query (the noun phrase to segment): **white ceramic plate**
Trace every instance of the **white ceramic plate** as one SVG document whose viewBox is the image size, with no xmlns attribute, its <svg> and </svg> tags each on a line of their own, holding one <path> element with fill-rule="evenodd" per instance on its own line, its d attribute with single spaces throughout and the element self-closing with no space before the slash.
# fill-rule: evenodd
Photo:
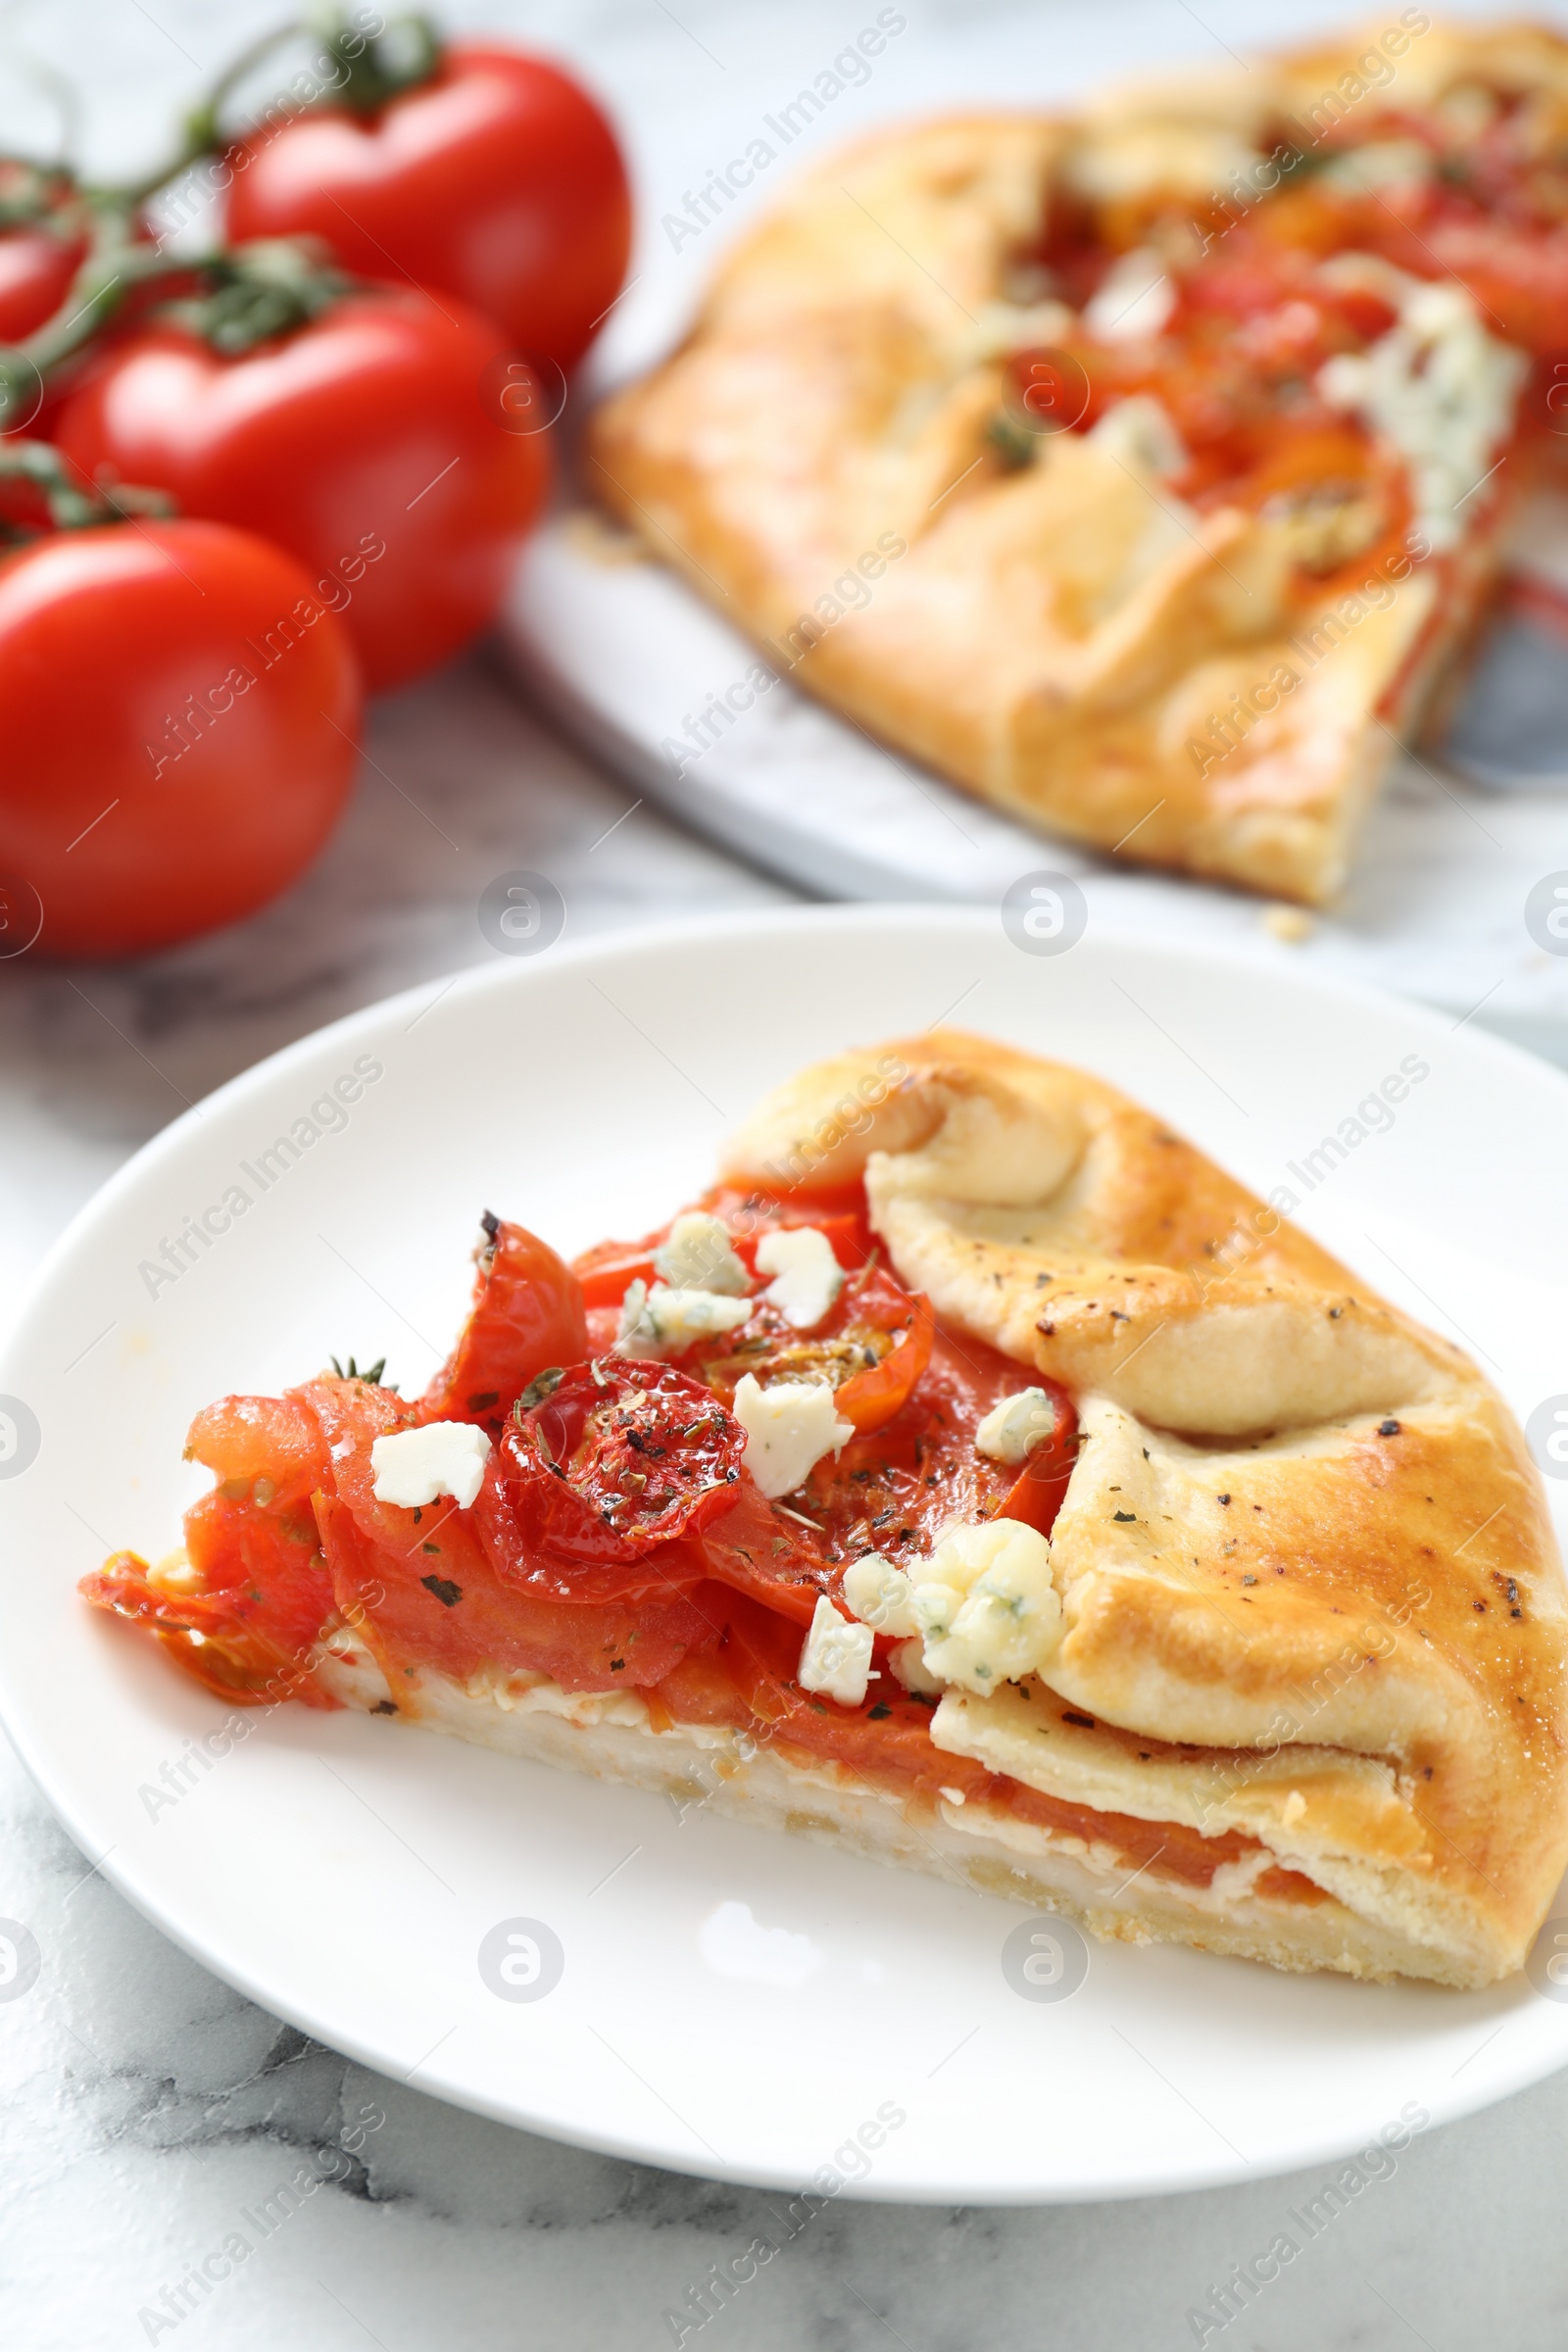
<svg viewBox="0 0 1568 2352">
<path fill-rule="evenodd" d="M 1412 1054 L 1430 1074 L 1304 1202 L 1304 1222 L 1382 1288 L 1481 1351 L 1521 1413 L 1566 1386 L 1559 1170 L 1568 1162 L 1568 1082 L 1509 1048 L 1406 1005 L 1219 953 L 1088 935 L 1069 954 L 1024 955 L 975 909 L 804 909 L 502 962 L 361 1013 L 270 1059 L 183 1117 L 110 1183 L 54 1251 L 0 1359 L 0 1389 L 37 1455 L 0 1479 L 0 1707 L 20 1750 L 82 1850 L 164 1931 L 230 1983 L 331 2045 L 467 2107 L 573 2141 L 689 2171 L 797 2189 L 889 2104 L 905 2117 L 869 2158 L 838 2158 L 856 2195 L 974 2202 L 1109 2197 L 1224 2180 L 1339 2157 L 1416 2110 L 1437 2121 L 1493 2100 L 1568 2060 L 1568 2010 L 1518 1980 L 1475 1996 L 1291 1977 L 1175 1949 L 1092 1945 L 1088 1979 L 1070 1999 L 1037 2004 L 1009 1989 L 999 1955 L 1024 1912 L 955 1888 L 377 1720 L 280 1707 L 209 1768 L 192 1749 L 225 1712 L 130 1632 L 85 1610 L 74 1586 L 115 1544 L 161 1552 L 204 1477 L 179 1460 L 192 1410 L 229 1388 L 271 1390 L 351 1349 L 419 1386 L 460 1318 L 478 1210 L 520 1216 L 566 1249 L 647 1224 L 705 1181 L 716 1139 L 760 1090 L 823 1052 L 947 1017 L 1083 1063 L 1127 1087 L 1265 1191 Z M 564 1950 L 564 1976 L 546 1999 L 505 2002 L 480 1978 L 481 1939 L 514 1919 L 545 1922 Z M 346 1115 L 262 1191 L 260 1157 L 366 1056 L 375 1070 Z M 139 1268 L 235 1186 L 251 1203 L 156 1297 Z"/>
</svg>

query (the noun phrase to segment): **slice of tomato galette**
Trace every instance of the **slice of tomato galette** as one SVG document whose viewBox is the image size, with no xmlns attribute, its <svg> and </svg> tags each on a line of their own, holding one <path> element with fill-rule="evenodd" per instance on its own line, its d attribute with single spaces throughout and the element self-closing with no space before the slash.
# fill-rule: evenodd
<svg viewBox="0 0 1568 2352">
<path fill-rule="evenodd" d="M 225 1700 L 355 1706 L 568 1768 L 642 1785 L 1078 1918 L 1104 1936 L 1173 1939 L 1289 1967 L 1479 1985 L 1519 1967 L 1568 1859 L 1564 1584 L 1537 1476 L 1510 1412 L 1466 1357 L 1388 1304 L 1155 1118 L 1094 1077 L 967 1035 L 940 1032 L 814 1066 L 767 1099 L 726 1152 L 715 1189 L 657 1233 L 565 1262 L 522 1228 L 486 1216 L 471 1314 L 451 1358 L 416 1402 L 374 1378 L 318 1376 L 280 1397 L 231 1396 L 198 1414 L 188 1446 L 219 1482 L 187 1515 L 183 1550 L 156 1568 L 122 1553 L 83 1585 L 89 1600 L 153 1631 L 174 1659 Z"/>
</svg>

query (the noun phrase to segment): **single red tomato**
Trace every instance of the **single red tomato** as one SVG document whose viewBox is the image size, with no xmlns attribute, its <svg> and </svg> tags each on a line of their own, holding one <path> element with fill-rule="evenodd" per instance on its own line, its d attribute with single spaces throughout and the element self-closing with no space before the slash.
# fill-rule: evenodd
<svg viewBox="0 0 1568 2352">
<path fill-rule="evenodd" d="M 0 214 L 6 224 L 0 231 L 0 343 L 18 343 L 43 325 L 65 303 L 74 272 L 86 250 L 84 207 L 73 180 L 66 172 L 0 156 Z"/>
<path fill-rule="evenodd" d="M 406 280 L 462 298 L 490 314 L 515 348 L 572 367 L 622 284 L 630 244 L 632 204 L 615 135 L 602 111 L 573 79 L 549 63 L 503 48 L 465 44 L 448 50 L 435 75 L 368 117 L 342 108 L 314 109 L 274 133 L 264 131 L 231 150 L 227 228 L 231 241 L 310 234 L 319 237 L 351 272 L 373 279 Z"/>
<path fill-rule="evenodd" d="M 175 520 L 100 527 L 44 538 L 0 561 L 0 858 L 13 929 L 41 901 L 41 953 L 91 956 L 132 954 L 168 945 L 248 914 L 295 879 L 329 834 L 354 779 L 362 700 L 357 664 L 345 631 L 291 557 L 256 538 L 210 522 Z"/>
<path fill-rule="evenodd" d="M 63 408 L 54 438 L 88 480 L 137 483 L 171 492 L 181 513 L 224 521 L 273 539 L 305 564 L 317 594 L 342 616 L 372 690 L 395 686 L 448 659 L 490 623 L 503 598 L 518 543 L 539 510 L 550 466 L 544 435 L 512 432 L 484 391 L 484 372 L 507 349 L 490 321 L 412 290 L 347 295 L 295 331 L 225 357 L 186 324 L 154 323 L 111 348 Z"/>
<path fill-rule="evenodd" d="M 33 333 L 61 308 L 69 291 L 76 267 L 85 251 L 84 239 L 65 236 L 42 226 L 20 226 L 0 233 L 0 342 L 15 343 Z"/>
</svg>

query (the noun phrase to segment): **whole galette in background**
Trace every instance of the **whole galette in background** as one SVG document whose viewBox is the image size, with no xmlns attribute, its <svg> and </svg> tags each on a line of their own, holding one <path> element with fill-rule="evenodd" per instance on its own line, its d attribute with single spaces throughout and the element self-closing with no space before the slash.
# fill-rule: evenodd
<svg viewBox="0 0 1568 2352">
<path fill-rule="evenodd" d="M 666 364 L 603 406 L 590 438 L 589 486 L 794 679 L 858 724 L 1016 815 L 1122 856 L 1317 903 L 1341 888 L 1374 789 L 1397 746 L 1452 688 L 1493 581 L 1510 502 L 1550 451 L 1552 369 L 1568 300 L 1568 42 L 1529 25 L 1444 28 L 1409 7 L 1360 44 L 1124 88 L 1070 119 L 964 116 L 881 132 L 804 176 L 723 261 L 690 340 Z"/>
</svg>

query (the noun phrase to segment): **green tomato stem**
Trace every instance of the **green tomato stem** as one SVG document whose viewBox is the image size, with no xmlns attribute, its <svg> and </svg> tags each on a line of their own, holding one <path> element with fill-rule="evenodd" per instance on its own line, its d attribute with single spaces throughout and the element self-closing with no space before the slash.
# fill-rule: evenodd
<svg viewBox="0 0 1568 2352">
<path fill-rule="evenodd" d="M 235 93 L 264 63 L 303 35 L 320 42 L 319 65 L 334 69 L 314 94 L 298 101 L 299 114 L 329 103 L 366 115 L 377 114 L 393 97 L 429 79 L 438 71 L 445 49 L 433 21 L 417 13 L 400 17 L 368 32 L 343 8 L 327 7 L 277 27 L 249 46 L 220 74 L 203 100 L 185 116 L 179 151 L 139 183 L 99 193 L 135 209 L 203 158 L 248 135 L 243 131 L 225 133 L 221 119 Z"/>
<path fill-rule="evenodd" d="M 144 515 L 169 515 L 176 512 L 175 503 L 163 491 L 126 485 L 85 487 L 69 468 L 60 451 L 49 443 L 13 439 L 0 442 L 0 480 L 24 480 L 41 492 L 53 527 L 63 530 L 86 528 Z M 0 521 L 0 541 L 15 544 L 40 535 L 20 522 Z"/>
</svg>

